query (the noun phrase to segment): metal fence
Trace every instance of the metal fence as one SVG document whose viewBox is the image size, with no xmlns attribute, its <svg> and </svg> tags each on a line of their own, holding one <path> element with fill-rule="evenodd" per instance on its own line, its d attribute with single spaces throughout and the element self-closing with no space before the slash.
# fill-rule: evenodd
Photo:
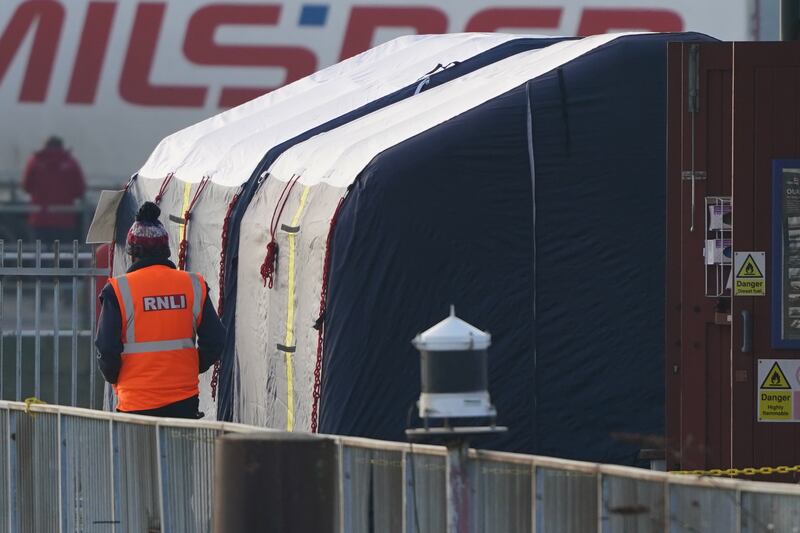
<svg viewBox="0 0 800 533">
<path fill-rule="evenodd" d="M 46 212 L 53 213 L 66 213 L 76 215 L 77 219 L 76 235 L 85 235 L 88 229 L 97 205 L 97 201 L 103 189 L 119 189 L 122 184 L 105 181 L 110 185 L 102 186 L 88 184 L 84 195 L 72 204 L 64 205 L 52 205 L 45 207 L 31 203 L 30 195 L 23 190 L 17 180 L 0 179 L 0 238 L 11 242 L 19 238 L 26 240 L 34 240 L 34 230 L 28 223 L 29 214 Z"/>
<path fill-rule="evenodd" d="M 38 241 L 28 244 L 18 241 L 11 246 L 0 240 L 0 399 L 19 401 L 28 397 L 35 397 L 51 403 L 76 406 L 102 407 L 102 382 L 96 368 L 93 343 L 97 312 L 97 287 L 107 279 L 107 268 L 99 268 L 95 247 L 79 245 L 76 240 L 66 246 L 58 242 L 44 244 Z"/>
<path fill-rule="evenodd" d="M 26 406 L 16 402 L 0 402 L 0 532 L 209 532 L 211 527 L 215 438 L 223 433 L 270 431 L 247 426 L 214 422 L 160 419 L 47 405 Z M 800 528 L 800 488 L 794 485 L 679 476 L 645 470 L 504 453 L 472 451 L 469 468 L 472 489 L 471 530 L 476 533 L 545 532 L 567 533 L 608 532 L 793 532 Z M 332 436 L 339 448 L 339 532 L 438 533 L 445 530 L 445 448 Z"/>
</svg>

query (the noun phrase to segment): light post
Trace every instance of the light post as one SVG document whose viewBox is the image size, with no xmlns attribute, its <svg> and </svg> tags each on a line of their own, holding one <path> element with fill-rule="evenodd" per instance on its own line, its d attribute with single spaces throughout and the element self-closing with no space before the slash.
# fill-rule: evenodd
<svg viewBox="0 0 800 533">
<path fill-rule="evenodd" d="M 479 435 L 503 432 L 508 428 L 495 426 L 496 409 L 492 405 L 488 390 L 488 349 L 491 343 L 491 336 L 455 316 L 455 311 L 452 305 L 450 316 L 416 337 L 412 342 L 420 352 L 421 370 L 421 393 L 418 403 L 419 415 L 424 423 L 424 428 L 410 428 L 405 431 L 410 440 L 444 442 L 447 448 L 446 476 L 447 533 L 469 533 L 471 529 L 470 518 L 471 512 L 469 462 L 469 438 Z M 486 419 L 487 425 L 461 425 L 460 419 Z M 431 422 L 442 422 L 432 426 Z"/>
</svg>

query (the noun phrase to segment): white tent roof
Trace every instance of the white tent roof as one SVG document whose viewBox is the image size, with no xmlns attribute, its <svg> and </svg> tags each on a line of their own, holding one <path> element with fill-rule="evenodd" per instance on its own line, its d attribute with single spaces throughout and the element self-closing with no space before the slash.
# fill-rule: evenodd
<svg viewBox="0 0 800 533">
<path fill-rule="evenodd" d="M 572 41 L 563 41 L 541 49 L 521 53 L 500 61 L 372 113 L 328 132 L 323 133 L 293 147 L 282 154 L 269 170 L 271 177 L 286 182 L 294 175 L 301 175 L 300 184 L 313 185 L 323 182 L 335 187 L 347 187 L 373 158 L 384 150 L 463 113 L 522 84 L 581 56 L 621 36 L 631 33 L 599 35 Z"/>
<path fill-rule="evenodd" d="M 210 176 L 213 182 L 228 186 L 236 186 L 247 180 L 266 152 L 271 148 L 295 136 L 408 85 L 421 78 L 436 65 L 465 60 L 502 43 L 523 37 L 519 35 L 491 34 L 448 34 L 444 35 L 415 35 L 398 38 L 242 105 L 168 136 L 158 146 L 139 172 L 139 178 L 160 179 L 172 171 L 179 180 L 198 183 L 204 176 Z"/>
</svg>

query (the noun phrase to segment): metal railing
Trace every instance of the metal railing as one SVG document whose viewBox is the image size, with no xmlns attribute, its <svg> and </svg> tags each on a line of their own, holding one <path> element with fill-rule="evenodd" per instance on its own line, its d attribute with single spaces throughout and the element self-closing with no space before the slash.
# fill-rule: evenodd
<svg viewBox="0 0 800 533">
<path fill-rule="evenodd" d="M 210 532 L 212 525 L 213 479 L 216 438 L 224 433 L 270 431 L 265 429 L 226 423 L 153 418 L 47 405 L 31 405 L 0 401 L 0 532 Z M 794 485 L 670 475 L 653 471 L 514 454 L 472 450 L 469 465 L 472 495 L 470 523 L 472 532 L 566 532 L 791 532 L 800 524 L 800 488 Z M 331 436 L 337 444 L 340 469 L 338 497 L 341 533 L 438 533 L 445 530 L 445 448 Z"/>
<path fill-rule="evenodd" d="M 95 248 L 72 242 L 66 247 L 57 241 L 51 244 L 16 242 L 11 250 L 0 240 L 0 399 L 20 401 L 31 396 L 56 404 L 102 408 L 102 382 L 96 370 L 93 342 L 97 312 L 97 287 L 106 281 L 107 269 L 98 267 Z"/>
</svg>

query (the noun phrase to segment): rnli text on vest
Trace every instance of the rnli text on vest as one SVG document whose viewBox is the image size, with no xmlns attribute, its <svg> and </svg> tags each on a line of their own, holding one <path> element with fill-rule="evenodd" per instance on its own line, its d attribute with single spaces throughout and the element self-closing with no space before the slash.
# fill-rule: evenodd
<svg viewBox="0 0 800 533">
<path fill-rule="evenodd" d="M 186 309 L 186 295 L 153 296 L 143 297 L 144 311 L 154 311 L 167 310 Z"/>
</svg>

